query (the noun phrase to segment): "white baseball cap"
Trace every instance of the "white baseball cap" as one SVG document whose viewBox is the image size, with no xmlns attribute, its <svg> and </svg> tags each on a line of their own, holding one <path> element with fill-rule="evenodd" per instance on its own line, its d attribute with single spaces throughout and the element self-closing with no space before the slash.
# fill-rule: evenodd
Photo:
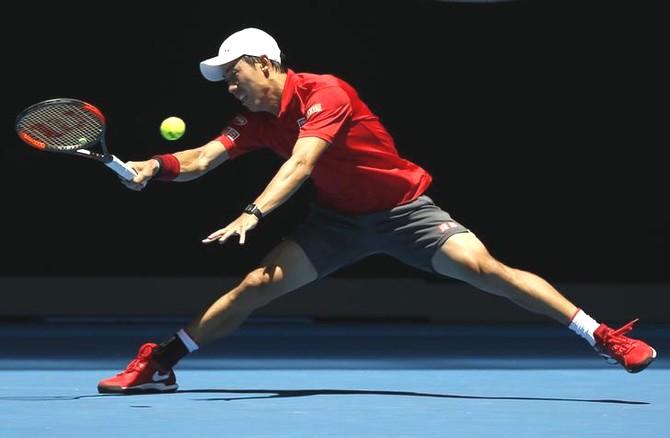
<svg viewBox="0 0 670 438">
<path fill-rule="evenodd" d="M 259 57 L 263 55 L 267 56 L 271 60 L 281 63 L 281 52 L 275 39 L 267 33 L 257 28 L 246 28 L 234 33 L 224 40 L 219 49 L 218 56 L 213 57 L 205 60 L 200 63 L 200 69 L 203 76 L 210 81 L 220 81 L 224 79 L 222 66 L 244 55 L 255 56 Z"/>
</svg>

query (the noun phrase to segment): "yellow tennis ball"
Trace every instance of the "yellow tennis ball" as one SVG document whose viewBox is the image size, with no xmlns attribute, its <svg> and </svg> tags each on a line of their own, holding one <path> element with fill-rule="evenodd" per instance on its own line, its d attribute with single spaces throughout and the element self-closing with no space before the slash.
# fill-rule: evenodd
<svg viewBox="0 0 670 438">
<path fill-rule="evenodd" d="M 166 139 L 171 141 L 176 140 L 183 136 L 186 127 L 184 121 L 180 118 L 175 116 L 171 116 L 163 120 L 160 126 L 160 131 L 162 136 Z"/>
</svg>

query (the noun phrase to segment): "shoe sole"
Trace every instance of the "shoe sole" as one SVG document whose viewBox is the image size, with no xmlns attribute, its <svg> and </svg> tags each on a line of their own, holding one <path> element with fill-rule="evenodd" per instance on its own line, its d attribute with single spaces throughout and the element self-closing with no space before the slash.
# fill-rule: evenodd
<svg viewBox="0 0 670 438">
<path fill-rule="evenodd" d="M 175 392 L 178 388 L 178 384 L 168 385 L 161 383 L 149 383 L 147 384 L 139 385 L 131 387 L 109 386 L 98 386 L 98 392 L 101 393 L 130 394 L 159 393 L 164 393 Z"/>
<path fill-rule="evenodd" d="M 652 351 L 652 355 L 640 365 L 636 368 L 626 369 L 629 373 L 638 373 L 644 370 L 652 362 L 653 362 L 657 355 L 656 350 L 651 347 L 650 347 Z"/>
</svg>

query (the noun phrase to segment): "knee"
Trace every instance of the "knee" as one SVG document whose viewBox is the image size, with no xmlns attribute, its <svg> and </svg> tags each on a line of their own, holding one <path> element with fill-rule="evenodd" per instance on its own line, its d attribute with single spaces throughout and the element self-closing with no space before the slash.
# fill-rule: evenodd
<svg viewBox="0 0 670 438">
<path fill-rule="evenodd" d="M 490 277 L 493 276 L 503 276 L 505 271 L 505 266 L 493 257 L 486 251 L 479 251 L 475 250 L 464 254 L 462 254 L 461 265 L 469 271 L 477 275 Z"/>
<path fill-rule="evenodd" d="M 274 267 L 265 267 L 256 269 L 247 274 L 240 284 L 231 294 L 231 298 L 235 303 L 244 307 L 248 307 L 255 308 L 267 303 L 271 300 L 275 290 L 280 284 L 283 277 L 281 269 Z"/>
<path fill-rule="evenodd" d="M 260 290 L 268 287 L 274 284 L 279 283 L 282 279 L 282 271 L 277 267 L 267 267 L 263 268 L 259 268 L 252 271 L 246 275 L 241 284 L 242 288 L 250 290 Z"/>
</svg>

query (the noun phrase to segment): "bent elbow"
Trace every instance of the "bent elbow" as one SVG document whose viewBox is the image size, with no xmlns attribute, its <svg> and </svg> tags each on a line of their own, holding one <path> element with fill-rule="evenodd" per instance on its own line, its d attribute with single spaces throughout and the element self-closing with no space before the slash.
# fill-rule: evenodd
<svg viewBox="0 0 670 438">
<path fill-rule="evenodd" d="M 211 161 L 205 158 L 199 158 L 197 161 L 196 166 L 196 170 L 201 173 L 205 172 L 209 169 L 211 165 Z"/>
<path fill-rule="evenodd" d="M 210 155 L 205 153 L 201 153 L 198 157 L 195 164 L 196 170 L 201 173 L 204 173 L 210 170 L 214 167 L 215 160 Z"/>
<path fill-rule="evenodd" d="M 309 178 L 311 175 L 314 169 L 314 164 L 303 160 L 302 160 L 298 163 L 297 170 L 297 174 L 298 174 L 300 178 L 304 180 Z"/>
</svg>

